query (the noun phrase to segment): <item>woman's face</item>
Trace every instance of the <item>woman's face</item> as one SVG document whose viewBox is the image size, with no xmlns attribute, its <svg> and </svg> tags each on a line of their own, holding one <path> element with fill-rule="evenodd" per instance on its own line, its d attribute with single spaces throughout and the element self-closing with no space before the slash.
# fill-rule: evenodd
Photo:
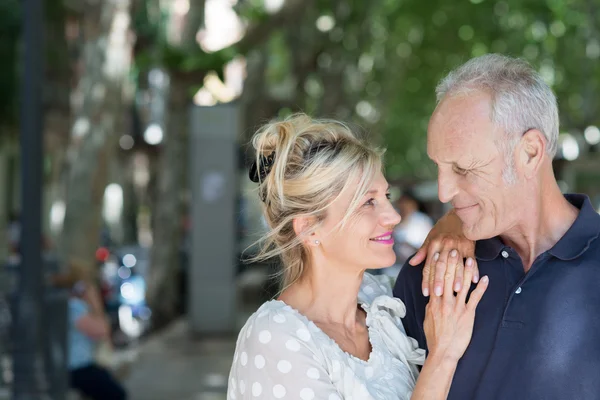
<svg viewBox="0 0 600 400">
<path fill-rule="evenodd" d="M 327 260 L 341 266 L 359 270 L 387 267 L 395 264 L 396 258 L 393 248 L 393 238 L 392 233 L 394 226 L 400 222 L 400 216 L 395 210 L 389 200 L 388 184 L 382 173 L 378 172 L 375 176 L 367 193 L 361 201 L 360 205 L 342 228 L 337 227 L 345 215 L 354 195 L 353 190 L 348 190 L 335 200 L 328 210 L 327 216 L 319 230 L 318 234 L 320 242 L 319 250 Z"/>
</svg>

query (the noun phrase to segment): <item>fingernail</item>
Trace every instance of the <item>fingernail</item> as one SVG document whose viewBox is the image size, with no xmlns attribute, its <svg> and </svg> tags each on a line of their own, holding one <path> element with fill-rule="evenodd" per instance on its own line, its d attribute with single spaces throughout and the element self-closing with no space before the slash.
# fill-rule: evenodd
<svg viewBox="0 0 600 400">
<path fill-rule="evenodd" d="M 440 296 L 442 295 L 442 288 L 438 286 L 439 287 L 435 287 L 434 292 L 435 290 L 435 295 L 439 297 Z"/>
<path fill-rule="evenodd" d="M 423 295 L 426 297 L 430 296 L 429 295 L 429 290 L 428 288 L 424 288 L 423 291 Z"/>
<path fill-rule="evenodd" d="M 456 284 L 455 282 L 454 290 L 455 292 L 459 292 L 461 289 L 461 284 L 457 282 Z"/>
<path fill-rule="evenodd" d="M 468 258 L 466 262 L 466 266 L 471 267 L 473 264 L 473 260 L 472 258 Z"/>
<path fill-rule="evenodd" d="M 488 283 L 489 279 L 488 276 L 485 276 L 480 280 L 484 283 Z"/>
<path fill-rule="evenodd" d="M 473 280 L 474 283 L 478 283 L 479 279 L 478 275 L 474 275 Z"/>
<path fill-rule="evenodd" d="M 439 253 L 435 253 L 433 259 L 435 261 L 437 261 L 438 260 L 440 255 Z"/>
<path fill-rule="evenodd" d="M 457 252 L 456 250 L 452 250 L 450 254 L 451 257 L 455 257 L 457 256 Z"/>
</svg>

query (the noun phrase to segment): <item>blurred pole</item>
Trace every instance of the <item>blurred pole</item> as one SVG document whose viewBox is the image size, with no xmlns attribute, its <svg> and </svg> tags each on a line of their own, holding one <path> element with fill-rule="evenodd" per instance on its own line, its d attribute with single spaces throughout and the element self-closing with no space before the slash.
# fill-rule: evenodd
<svg viewBox="0 0 600 400">
<path fill-rule="evenodd" d="M 15 310 L 14 331 L 14 356 L 13 361 L 14 375 L 13 400 L 35 400 L 47 398 L 43 372 L 40 329 L 41 307 L 43 293 L 41 244 L 42 240 L 41 224 L 42 194 L 42 130 L 43 126 L 42 91 L 44 67 L 43 24 L 43 0 L 24 0 L 22 4 L 23 20 L 23 55 L 22 64 L 24 68 L 22 75 L 20 125 L 22 179 L 21 184 L 22 200 L 21 217 L 22 231 L 20 244 L 21 262 Z"/>
<path fill-rule="evenodd" d="M 190 204 L 192 223 L 191 259 L 188 265 L 188 316 L 192 333 L 197 334 L 216 334 L 236 332 L 237 327 L 235 271 L 238 251 L 236 237 L 236 219 L 239 212 L 236 208 L 238 188 L 238 148 L 237 139 L 241 130 L 241 112 L 239 103 L 232 102 L 209 107 L 194 106 L 191 111 L 190 136 L 190 171 L 192 200 Z"/>
</svg>

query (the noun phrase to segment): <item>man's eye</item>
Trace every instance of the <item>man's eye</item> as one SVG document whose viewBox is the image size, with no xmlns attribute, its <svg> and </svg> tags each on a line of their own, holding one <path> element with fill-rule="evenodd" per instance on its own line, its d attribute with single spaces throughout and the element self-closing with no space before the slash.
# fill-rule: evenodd
<svg viewBox="0 0 600 400">
<path fill-rule="evenodd" d="M 455 172 L 460 175 L 466 175 L 466 173 L 469 172 L 465 169 L 461 168 L 457 166 L 455 166 L 454 169 Z"/>
</svg>

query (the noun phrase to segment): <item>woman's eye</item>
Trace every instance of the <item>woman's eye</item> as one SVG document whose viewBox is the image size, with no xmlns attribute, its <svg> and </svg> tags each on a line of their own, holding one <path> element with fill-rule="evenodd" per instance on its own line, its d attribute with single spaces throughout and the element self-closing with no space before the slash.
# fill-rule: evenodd
<svg viewBox="0 0 600 400">
<path fill-rule="evenodd" d="M 386 198 L 389 200 L 391 200 L 391 193 L 386 193 Z"/>
<path fill-rule="evenodd" d="M 370 199 L 363 204 L 366 206 L 370 206 L 374 205 L 374 200 L 376 199 L 372 198 Z"/>
</svg>

